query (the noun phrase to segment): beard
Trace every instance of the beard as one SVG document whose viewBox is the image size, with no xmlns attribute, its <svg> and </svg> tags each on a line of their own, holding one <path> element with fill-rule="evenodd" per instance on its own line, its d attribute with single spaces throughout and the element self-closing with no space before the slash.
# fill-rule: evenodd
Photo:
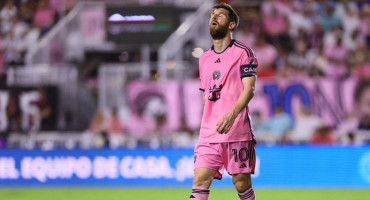
<svg viewBox="0 0 370 200">
<path fill-rule="evenodd" d="M 218 28 L 217 26 L 215 27 L 211 27 L 210 25 L 209 30 L 210 34 L 214 40 L 217 40 L 225 38 L 226 34 L 227 36 L 228 31 L 229 23 L 228 23 L 224 25 L 218 24 Z"/>
</svg>

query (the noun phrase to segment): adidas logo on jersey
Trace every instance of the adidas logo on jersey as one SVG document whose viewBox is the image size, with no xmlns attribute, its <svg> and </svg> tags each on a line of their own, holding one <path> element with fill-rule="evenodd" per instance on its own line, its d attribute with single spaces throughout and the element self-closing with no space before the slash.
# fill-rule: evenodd
<svg viewBox="0 0 370 200">
<path fill-rule="evenodd" d="M 238 168 L 246 168 L 247 167 L 245 163 L 244 163 Z"/>
<path fill-rule="evenodd" d="M 220 58 L 219 58 L 213 63 L 221 63 Z"/>
</svg>

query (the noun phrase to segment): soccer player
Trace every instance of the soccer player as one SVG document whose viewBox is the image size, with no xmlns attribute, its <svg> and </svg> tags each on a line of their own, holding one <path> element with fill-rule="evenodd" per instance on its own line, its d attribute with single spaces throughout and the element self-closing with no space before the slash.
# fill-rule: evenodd
<svg viewBox="0 0 370 200">
<path fill-rule="evenodd" d="M 208 200 L 209 196 L 209 188 L 214 178 L 221 179 L 223 170 L 226 169 L 229 174 L 232 175 L 232 181 L 236 189 L 241 200 L 255 200 L 255 195 L 251 181 L 251 176 L 254 172 L 255 164 L 255 139 L 251 123 L 251 119 L 248 108 L 248 104 L 254 95 L 254 90 L 256 79 L 257 60 L 251 48 L 240 42 L 231 38 L 232 31 L 238 26 L 239 18 L 231 6 L 225 3 L 221 3 L 214 6 L 209 23 L 209 30 L 213 40 L 213 46 L 207 51 L 202 54 L 199 60 L 200 82 L 200 88 L 203 92 L 203 100 L 204 108 L 200 131 L 199 139 L 194 151 L 194 170 L 193 189 L 189 200 Z"/>
</svg>

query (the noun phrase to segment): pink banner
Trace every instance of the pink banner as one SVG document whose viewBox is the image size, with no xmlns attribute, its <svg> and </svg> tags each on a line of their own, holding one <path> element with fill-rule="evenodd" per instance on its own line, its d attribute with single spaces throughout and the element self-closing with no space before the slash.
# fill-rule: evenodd
<svg viewBox="0 0 370 200">
<path fill-rule="evenodd" d="M 257 83 L 256 93 L 249 105 L 251 113 L 259 111 L 265 119 L 272 115 L 277 106 L 281 106 L 285 112 L 289 113 L 294 117 L 302 106 L 310 108 L 316 115 L 321 117 L 325 121 L 327 125 L 335 126 L 345 119 L 347 114 L 355 114 L 354 101 L 354 93 L 357 82 L 357 79 L 348 79 L 341 81 L 333 79 L 324 78 L 295 77 L 295 78 L 273 80 L 275 79 L 259 79 Z"/>
<path fill-rule="evenodd" d="M 258 79 L 256 87 L 256 91 L 255 95 L 249 104 L 250 112 L 260 112 L 265 120 L 274 113 L 276 106 L 282 107 L 284 111 L 290 114 L 294 117 L 302 106 L 310 108 L 314 114 L 322 118 L 327 125 L 335 127 L 347 118 L 348 115 L 356 116 L 359 109 L 354 97 L 358 81 L 354 79 L 337 80 L 333 79 L 323 78 L 296 77 L 287 79 Z M 161 82 L 163 83 L 152 82 L 136 81 L 131 83 L 128 88 L 130 107 L 132 111 L 136 111 L 148 102 L 155 97 L 161 98 L 164 103 L 168 122 L 172 130 L 181 127 L 181 119 L 184 119 L 188 129 L 195 130 L 199 129 L 203 108 L 201 100 L 202 93 L 199 89 L 199 80 L 188 80 L 184 82 Z M 159 102 L 156 107 L 161 106 Z M 154 113 L 159 111 L 154 109 Z"/>
</svg>

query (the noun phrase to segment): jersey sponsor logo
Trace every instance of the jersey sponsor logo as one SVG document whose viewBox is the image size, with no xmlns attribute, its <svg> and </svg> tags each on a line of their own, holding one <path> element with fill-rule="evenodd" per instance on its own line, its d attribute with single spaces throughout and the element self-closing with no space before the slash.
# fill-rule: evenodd
<svg viewBox="0 0 370 200">
<path fill-rule="evenodd" d="M 214 84 L 214 86 L 209 88 L 210 94 L 208 98 L 208 100 L 212 101 L 216 101 L 220 99 L 221 95 L 221 93 L 222 83 L 218 88 L 216 84 Z"/>
<path fill-rule="evenodd" d="M 219 57 L 214 63 L 221 63 L 221 61 Z"/>
</svg>

